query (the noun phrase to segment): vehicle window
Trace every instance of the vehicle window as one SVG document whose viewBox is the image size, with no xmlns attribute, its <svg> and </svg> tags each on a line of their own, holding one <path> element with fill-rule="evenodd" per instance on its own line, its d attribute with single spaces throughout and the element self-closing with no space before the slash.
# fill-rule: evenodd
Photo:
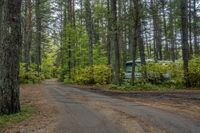
<svg viewBox="0 0 200 133">
<path fill-rule="evenodd" d="M 131 73 L 132 71 L 132 63 L 127 63 L 126 66 L 126 71 L 127 73 Z"/>
<path fill-rule="evenodd" d="M 126 66 L 126 71 L 127 73 L 131 73 L 132 71 L 132 63 L 127 63 Z M 140 68 L 141 64 L 140 63 L 136 63 L 135 70 L 135 72 L 139 72 L 141 69 Z"/>
</svg>

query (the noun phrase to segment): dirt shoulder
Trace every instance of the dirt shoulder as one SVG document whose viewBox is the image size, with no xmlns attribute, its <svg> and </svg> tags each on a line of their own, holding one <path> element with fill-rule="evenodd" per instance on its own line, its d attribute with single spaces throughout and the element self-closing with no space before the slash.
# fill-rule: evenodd
<svg viewBox="0 0 200 133">
<path fill-rule="evenodd" d="M 35 114 L 29 119 L 17 124 L 8 126 L 1 131 L 3 133 L 31 133 L 38 132 L 36 133 L 45 132 L 53 132 L 53 131 L 55 127 L 55 122 L 57 110 L 56 111 L 55 105 L 53 101 L 52 102 L 50 96 L 48 93 L 43 87 L 43 85 L 21 85 L 20 91 L 21 91 L 20 99 L 22 107 L 25 106 L 31 106 L 33 107 L 37 110 Z"/>
<path fill-rule="evenodd" d="M 69 86 L 73 87 L 78 88 L 83 90 L 97 93 L 109 96 L 120 99 L 122 99 L 127 101 L 136 103 L 149 106 L 166 110 L 182 115 L 187 115 L 194 119 L 200 119 L 200 90 L 183 90 L 164 92 L 155 91 L 141 92 L 130 92 L 110 90 L 106 88 L 102 87 L 91 86 L 71 85 Z"/>
</svg>

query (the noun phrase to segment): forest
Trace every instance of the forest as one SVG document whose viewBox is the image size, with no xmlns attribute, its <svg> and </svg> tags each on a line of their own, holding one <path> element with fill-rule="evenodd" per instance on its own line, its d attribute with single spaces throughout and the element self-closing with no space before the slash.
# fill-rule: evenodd
<svg viewBox="0 0 200 133">
<path fill-rule="evenodd" d="M 14 113 L 20 111 L 19 94 L 19 88 L 20 84 L 34 84 L 39 83 L 46 79 L 59 79 L 59 81 L 69 84 L 90 85 L 108 85 L 111 89 L 136 90 L 154 90 L 158 90 L 163 88 L 170 89 L 179 89 L 200 88 L 200 0 L 1 0 L 0 3 L 0 115 Z"/>
</svg>

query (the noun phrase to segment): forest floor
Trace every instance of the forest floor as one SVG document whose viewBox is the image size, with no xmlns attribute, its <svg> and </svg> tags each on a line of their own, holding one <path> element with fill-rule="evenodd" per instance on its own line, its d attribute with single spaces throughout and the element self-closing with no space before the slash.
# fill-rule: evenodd
<svg viewBox="0 0 200 133">
<path fill-rule="evenodd" d="M 28 119 L 24 121 L 17 124 L 12 124 L 5 127 L 4 129 L 0 130 L 0 133 L 44 133 L 48 133 L 49 131 L 53 131 L 55 128 L 55 120 L 57 112 L 54 101 L 51 101 L 51 99 L 49 93 L 44 89 L 44 85 L 42 84 L 38 84 L 36 85 L 21 85 L 20 91 L 21 95 L 20 96 L 20 100 L 22 108 L 25 106 L 32 107 L 36 109 L 36 112 Z"/>
<path fill-rule="evenodd" d="M 130 92 L 110 91 L 105 89 L 86 86 L 71 86 L 65 85 L 54 80 L 48 80 L 39 85 L 23 85 L 21 91 L 22 96 L 21 100 L 23 105 L 31 105 L 38 108 L 38 113 L 36 114 L 30 119 L 21 123 L 7 127 L 3 132 L 36 133 L 127 133 L 159 132 L 182 133 L 200 133 L 200 91 L 188 91 L 166 92 Z"/>
</svg>

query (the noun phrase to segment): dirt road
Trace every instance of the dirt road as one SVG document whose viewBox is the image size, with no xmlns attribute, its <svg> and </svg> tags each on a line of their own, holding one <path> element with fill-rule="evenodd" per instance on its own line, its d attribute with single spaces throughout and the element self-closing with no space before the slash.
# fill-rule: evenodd
<svg viewBox="0 0 200 133">
<path fill-rule="evenodd" d="M 143 104 L 140 102 L 134 102 L 129 99 L 113 97 L 102 94 L 92 92 L 65 86 L 53 80 L 49 80 L 44 83 L 45 88 L 51 96 L 52 100 L 53 98 L 56 103 L 56 107 L 59 114 L 57 118 L 56 131 L 58 133 L 127 133 L 158 132 L 181 133 L 200 133 L 200 118 L 198 114 L 193 117 L 194 115 L 187 112 L 178 113 L 180 108 L 176 108 L 176 111 L 165 108 L 153 106 L 150 106 L 154 104 Z"/>
</svg>

